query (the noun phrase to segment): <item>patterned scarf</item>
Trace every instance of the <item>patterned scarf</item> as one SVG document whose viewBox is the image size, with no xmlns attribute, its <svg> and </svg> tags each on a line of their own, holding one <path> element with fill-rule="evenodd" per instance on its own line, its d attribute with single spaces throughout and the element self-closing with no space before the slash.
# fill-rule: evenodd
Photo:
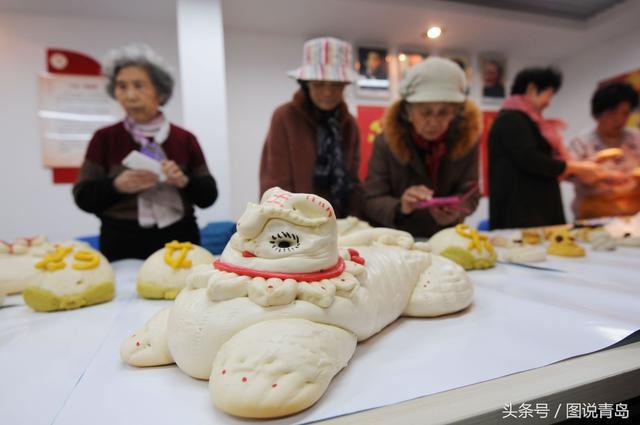
<svg viewBox="0 0 640 425">
<path fill-rule="evenodd" d="M 424 155 L 423 160 L 427 172 L 430 173 L 431 181 L 433 185 L 433 190 L 437 191 L 438 184 L 437 183 L 439 170 L 442 159 L 446 153 L 446 147 L 445 142 L 448 132 L 448 130 L 436 140 L 430 141 L 425 139 L 416 132 L 412 125 L 410 131 L 411 139 L 418 149 Z"/>
<path fill-rule="evenodd" d="M 157 225 L 159 229 L 166 227 L 180 220 L 184 214 L 184 208 L 178 189 L 168 184 L 159 183 L 154 187 L 139 193 L 137 198 L 138 206 L 138 222 L 144 229 Z M 170 123 L 161 112 L 157 117 L 148 123 L 140 124 L 134 121 L 129 117 L 125 117 L 124 124 L 125 128 L 140 146 L 140 152 L 158 161 L 168 159 L 161 146 L 169 136 Z"/>
<path fill-rule="evenodd" d="M 314 186 L 320 190 L 331 192 L 332 204 L 338 216 L 343 216 L 346 212 L 349 195 L 354 184 L 346 166 L 342 145 L 342 133 L 340 123 L 340 109 L 336 108 L 331 111 L 324 111 L 314 107 L 318 122 L 316 133 L 316 159 L 314 173 Z"/>
<path fill-rule="evenodd" d="M 136 122 L 127 116 L 124 121 L 124 128 L 130 133 L 132 137 L 141 147 L 140 152 L 150 157 L 159 161 L 167 158 L 161 146 L 169 135 L 170 125 L 161 111 L 158 116 L 149 122 L 142 124 Z"/>
<path fill-rule="evenodd" d="M 525 113 L 538 127 L 542 135 L 552 148 L 555 158 L 566 161 L 570 159 L 570 155 L 563 142 L 561 131 L 567 127 L 563 120 L 555 119 L 545 119 L 540 112 L 534 109 L 526 100 L 523 95 L 510 95 L 503 103 L 501 109 L 516 110 Z"/>
</svg>

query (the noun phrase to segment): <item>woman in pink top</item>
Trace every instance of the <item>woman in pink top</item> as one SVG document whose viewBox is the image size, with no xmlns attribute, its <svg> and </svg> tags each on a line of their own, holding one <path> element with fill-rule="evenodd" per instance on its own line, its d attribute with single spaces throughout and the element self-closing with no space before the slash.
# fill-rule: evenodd
<svg viewBox="0 0 640 425">
<path fill-rule="evenodd" d="M 627 127 L 630 115 L 638 105 L 639 99 L 638 94 L 630 84 L 622 82 L 615 82 L 599 87 L 592 97 L 591 104 L 592 115 L 597 123 L 596 128 L 576 138 L 570 143 L 569 148 L 575 159 L 598 159 L 598 153 L 611 148 L 619 148 L 618 154 L 600 160 L 607 169 L 620 174 L 619 178 L 600 181 L 590 184 L 578 179 L 574 179 L 576 194 L 572 207 L 577 218 L 585 218 L 636 214 L 640 209 L 640 179 L 638 175 L 640 164 L 640 129 Z"/>
</svg>

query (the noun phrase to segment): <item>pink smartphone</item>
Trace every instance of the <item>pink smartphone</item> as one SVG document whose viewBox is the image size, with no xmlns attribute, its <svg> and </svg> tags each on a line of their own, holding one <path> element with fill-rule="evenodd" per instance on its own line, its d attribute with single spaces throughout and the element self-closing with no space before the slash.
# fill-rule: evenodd
<svg viewBox="0 0 640 425">
<path fill-rule="evenodd" d="M 437 197 L 422 201 L 417 204 L 417 208 L 443 207 L 447 207 L 458 208 L 460 203 L 464 201 L 475 192 L 480 189 L 476 183 L 469 191 L 465 193 L 461 196 L 457 196 Z"/>
<path fill-rule="evenodd" d="M 418 208 L 441 207 L 452 207 L 457 206 L 460 202 L 460 196 L 450 196 L 446 197 L 437 197 L 422 201 L 416 205 Z"/>
</svg>

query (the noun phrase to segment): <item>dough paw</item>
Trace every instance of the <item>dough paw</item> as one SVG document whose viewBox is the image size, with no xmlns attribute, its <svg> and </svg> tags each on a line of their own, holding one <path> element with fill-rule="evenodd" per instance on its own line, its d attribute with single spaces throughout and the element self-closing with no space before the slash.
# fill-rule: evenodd
<svg viewBox="0 0 640 425">
<path fill-rule="evenodd" d="M 129 364 L 138 367 L 165 365 L 170 364 L 174 362 L 169 350 L 166 336 L 167 322 L 170 311 L 170 306 L 159 312 L 148 321 L 143 328 L 139 329 L 133 334 L 125 339 L 121 346 L 120 353 L 122 360 Z"/>
<path fill-rule="evenodd" d="M 332 379 L 348 362 L 355 350 L 356 338 L 353 334 L 335 326 L 325 325 L 302 319 L 281 319 L 261 322 L 247 328 L 235 335 L 221 347 L 214 360 L 209 385 L 210 393 L 215 406 L 232 415 L 257 418 L 284 416 L 298 412 L 312 405 L 323 395 Z"/>
<path fill-rule="evenodd" d="M 433 317 L 457 312 L 469 306 L 473 298 L 473 286 L 462 267 L 449 259 L 433 254 L 431 266 L 421 275 L 412 294 L 409 302 L 403 314 L 408 316 L 421 317 Z"/>
</svg>

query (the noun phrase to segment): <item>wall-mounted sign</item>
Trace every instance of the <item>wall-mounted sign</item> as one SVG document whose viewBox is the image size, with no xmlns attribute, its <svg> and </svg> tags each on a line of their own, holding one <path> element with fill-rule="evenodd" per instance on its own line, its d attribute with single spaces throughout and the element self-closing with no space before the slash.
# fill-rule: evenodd
<svg viewBox="0 0 640 425">
<path fill-rule="evenodd" d="M 52 168 L 54 175 L 54 182 L 59 183 L 74 182 L 84 157 L 87 145 L 94 132 L 98 129 L 116 122 L 122 113 L 117 103 L 108 96 L 105 89 L 107 82 L 106 78 L 101 76 L 100 65 L 94 60 L 83 54 L 59 49 L 47 49 L 47 72 L 40 75 L 38 80 L 39 100 L 38 116 L 40 123 L 42 146 L 42 160 L 45 167 Z"/>
</svg>

